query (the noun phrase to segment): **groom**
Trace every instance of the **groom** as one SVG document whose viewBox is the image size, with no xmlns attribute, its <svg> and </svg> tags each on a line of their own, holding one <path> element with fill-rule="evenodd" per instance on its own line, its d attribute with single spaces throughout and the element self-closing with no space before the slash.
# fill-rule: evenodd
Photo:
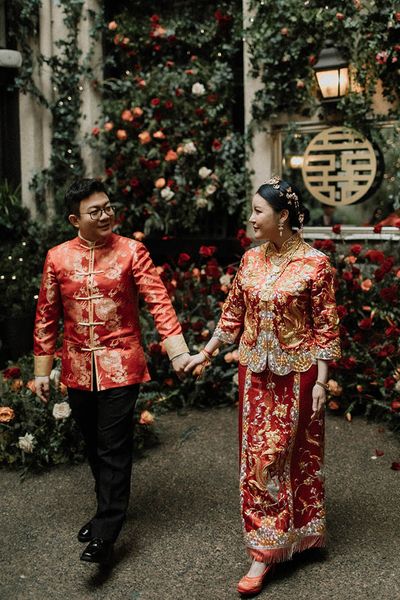
<svg viewBox="0 0 400 600">
<path fill-rule="evenodd" d="M 71 410 L 85 440 L 89 462 L 95 481 L 97 508 L 95 515 L 78 532 L 79 542 L 89 542 L 80 559 L 87 562 L 104 563 L 110 560 L 113 547 L 126 516 L 129 501 L 132 454 L 133 415 L 140 383 L 150 379 L 140 338 L 138 299 L 142 297 L 150 311 L 174 370 L 181 379 L 189 359 L 188 349 L 169 297 L 144 245 L 137 241 L 114 234 L 114 208 L 102 183 L 95 179 L 82 179 L 74 182 L 65 194 L 65 207 L 68 220 L 77 231 L 77 237 L 49 250 L 44 266 L 42 282 L 38 300 L 34 332 L 35 381 L 38 397 L 46 403 L 49 397 L 49 377 L 52 367 L 60 317 L 64 325 L 61 381 L 67 386 Z"/>
</svg>

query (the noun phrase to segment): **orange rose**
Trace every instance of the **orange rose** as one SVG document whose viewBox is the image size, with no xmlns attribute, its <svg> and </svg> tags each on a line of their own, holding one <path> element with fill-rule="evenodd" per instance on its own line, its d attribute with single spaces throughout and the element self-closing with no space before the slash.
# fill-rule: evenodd
<svg viewBox="0 0 400 600">
<path fill-rule="evenodd" d="M 118 131 L 117 129 L 116 135 L 119 140 L 126 140 L 127 138 L 127 132 L 123 129 L 119 129 Z"/>
<path fill-rule="evenodd" d="M 118 26 L 116 22 L 115 21 L 111 21 L 110 23 L 109 21 L 108 28 L 111 32 L 112 31 L 116 30 Z"/>
<path fill-rule="evenodd" d="M 233 353 L 231 352 L 229 352 L 225 354 L 224 358 L 225 362 L 230 363 L 234 361 Z"/>
<path fill-rule="evenodd" d="M 169 150 L 165 156 L 165 161 L 169 162 L 173 162 L 177 160 L 178 158 L 178 156 L 176 152 L 172 150 Z"/>
<path fill-rule="evenodd" d="M 201 337 L 204 339 L 208 339 L 209 335 L 209 333 L 210 333 L 208 329 L 205 329 L 201 331 Z"/>
<path fill-rule="evenodd" d="M 331 379 L 327 381 L 328 391 L 334 396 L 340 396 L 342 393 L 343 389 L 335 380 Z"/>
<path fill-rule="evenodd" d="M 114 123 L 110 121 L 104 124 L 104 130 L 107 131 L 107 132 L 112 130 L 114 126 Z"/>
<path fill-rule="evenodd" d="M 353 264 L 357 261 L 357 257 L 355 256 L 349 256 L 344 259 L 346 263 Z"/>
<path fill-rule="evenodd" d="M 0 407 L 0 422 L 3 423 L 7 423 L 14 419 L 15 418 L 15 414 L 13 409 L 9 407 Z"/>
<path fill-rule="evenodd" d="M 144 233 L 140 231 L 137 231 L 132 234 L 132 235 L 134 239 L 138 241 L 142 241 L 145 237 L 145 235 Z"/>
<path fill-rule="evenodd" d="M 162 189 L 166 184 L 166 180 L 163 178 L 158 178 L 155 182 L 155 187 L 158 189 Z"/>
<path fill-rule="evenodd" d="M 134 120 L 134 116 L 130 110 L 126 109 L 121 114 L 121 119 L 125 121 L 129 121 L 130 122 Z"/>
<path fill-rule="evenodd" d="M 161 130 L 159 130 L 153 134 L 153 138 L 158 139 L 165 139 L 166 136 L 165 135 Z"/>
<path fill-rule="evenodd" d="M 142 411 L 139 421 L 140 424 L 145 425 L 149 425 L 153 424 L 155 419 L 153 414 L 146 410 Z"/>
<path fill-rule="evenodd" d="M 139 134 L 138 135 L 138 136 L 140 143 L 144 145 L 145 144 L 149 143 L 151 141 L 151 137 L 149 132 L 147 131 L 145 131 Z"/>
<path fill-rule="evenodd" d="M 360 286 L 363 291 L 369 291 L 373 285 L 372 281 L 370 279 L 366 279 L 362 281 L 361 286 Z"/>
<path fill-rule="evenodd" d="M 32 379 L 27 382 L 26 386 L 32 393 L 36 394 L 36 388 L 35 381 L 36 380 Z"/>
<path fill-rule="evenodd" d="M 239 358 L 239 353 L 237 349 L 234 349 L 232 353 L 232 357 L 235 362 L 238 362 Z"/>
<path fill-rule="evenodd" d="M 193 268 L 192 270 L 192 274 L 195 279 L 200 278 L 201 273 L 199 268 Z"/>
<path fill-rule="evenodd" d="M 16 392 L 18 391 L 23 387 L 23 383 L 22 379 L 14 379 L 11 384 L 10 387 L 12 391 Z"/>
<path fill-rule="evenodd" d="M 134 107 L 132 110 L 134 117 L 139 117 L 143 115 L 143 110 L 139 107 Z M 141 81 L 143 81 L 142 79 Z"/>
<path fill-rule="evenodd" d="M 340 407 L 339 403 L 333 400 L 329 401 L 328 405 L 331 410 L 338 410 Z"/>
</svg>

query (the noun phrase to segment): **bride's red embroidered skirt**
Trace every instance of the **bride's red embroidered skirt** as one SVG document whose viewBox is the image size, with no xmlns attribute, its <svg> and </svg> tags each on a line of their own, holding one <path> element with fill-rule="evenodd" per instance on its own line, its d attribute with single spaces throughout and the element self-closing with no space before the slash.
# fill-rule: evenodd
<svg viewBox="0 0 400 600">
<path fill-rule="evenodd" d="M 319 414 L 313 415 L 312 406 L 312 390 L 317 374 L 317 367 L 313 366 L 304 373 L 292 372 L 284 376 L 278 376 L 267 370 L 261 373 L 253 373 L 243 365 L 239 365 L 239 395 L 240 489 L 242 520 L 246 545 L 251 556 L 259 561 L 276 562 L 289 559 L 293 553 L 312 547 L 325 545 L 325 513 L 323 467 L 324 439 L 324 416 L 322 408 Z"/>
</svg>

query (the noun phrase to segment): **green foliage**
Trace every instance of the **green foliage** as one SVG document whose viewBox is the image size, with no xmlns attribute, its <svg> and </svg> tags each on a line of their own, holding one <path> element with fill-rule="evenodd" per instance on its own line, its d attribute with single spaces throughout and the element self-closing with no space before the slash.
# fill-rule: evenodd
<svg viewBox="0 0 400 600">
<path fill-rule="evenodd" d="M 334 4 L 319 0 L 286 0 L 266 1 L 250 0 L 250 7 L 252 16 L 246 31 L 246 38 L 249 48 L 252 75 L 261 79 L 263 85 L 256 95 L 253 107 L 253 116 L 256 123 L 276 117 L 278 113 L 310 115 L 316 110 L 316 93 L 312 66 L 327 39 L 331 39 L 351 65 L 352 87 L 354 91 L 346 96 L 337 106 L 344 116 L 344 124 L 366 131 L 367 120 L 374 117 L 372 102 L 378 79 L 382 81 L 384 97 L 390 102 L 398 100 L 400 45 L 400 14 L 395 0 L 380 3 L 367 0 L 337 0 Z M 398 107 L 394 105 L 391 116 L 398 118 Z"/>
</svg>

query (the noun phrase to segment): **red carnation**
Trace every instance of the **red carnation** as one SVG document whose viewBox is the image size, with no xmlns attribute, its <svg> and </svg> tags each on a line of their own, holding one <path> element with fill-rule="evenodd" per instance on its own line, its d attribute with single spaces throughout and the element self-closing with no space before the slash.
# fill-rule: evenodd
<svg viewBox="0 0 400 600">
<path fill-rule="evenodd" d="M 213 255 L 217 249 L 216 246 L 201 246 L 199 250 L 199 254 L 202 256 L 207 257 L 209 257 Z"/>
<path fill-rule="evenodd" d="M 180 253 L 178 259 L 178 266 L 183 266 L 192 258 L 186 253 Z"/>
</svg>

